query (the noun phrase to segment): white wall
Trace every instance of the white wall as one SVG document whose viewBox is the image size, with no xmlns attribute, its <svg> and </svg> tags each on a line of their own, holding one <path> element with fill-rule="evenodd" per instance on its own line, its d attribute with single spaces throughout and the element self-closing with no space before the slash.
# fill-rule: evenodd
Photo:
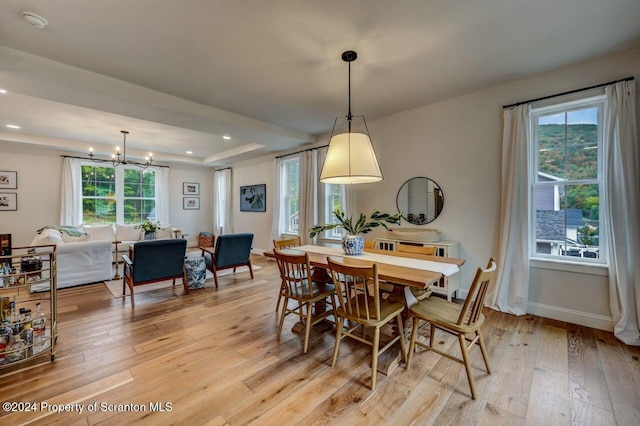
<svg viewBox="0 0 640 426">
<path fill-rule="evenodd" d="M 13 246 L 27 245 L 33 240 L 36 230 L 44 226 L 59 224 L 61 191 L 62 151 L 57 151 L 26 144 L 22 145 L 0 141 L 0 170 L 18 171 L 18 190 L 5 190 L 17 194 L 18 202 L 18 211 L 0 211 L 0 234 L 11 233 Z M 170 166 L 170 218 L 172 226 L 182 228 L 184 233 L 189 234 L 189 244 L 194 245 L 199 231 L 212 232 L 213 196 L 213 171 L 209 168 L 198 167 Z M 182 210 L 182 182 L 200 182 L 200 210 Z"/>
<path fill-rule="evenodd" d="M 397 212 L 395 202 L 398 189 L 409 178 L 419 176 L 431 177 L 442 187 L 444 195 L 444 206 L 441 216 L 428 226 L 442 231 L 442 239 L 461 241 L 461 257 L 467 260 L 461 271 L 461 285 L 467 290 L 477 265 L 485 264 L 488 258 L 498 252 L 501 170 L 502 105 L 598 84 L 630 76 L 640 77 L 640 48 L 596 59 L 418 108 L 381 119 L 367 122 L 385 179 L 378 183 L 353 186 L 356 211 L 367 212 L 377 209 L 386 212 Z M 606 275 L 571 272 L 537 267 L 531 269 L 530 299 L 529 312 L 576 323 L 607 329 L 612 327 L 608 305 L 608 279 Z M 234 188 L 247 183 L 272 182 L 273 157 L 254 161 L 251 165 L 234 166 Z M 251 221 L 244 213 L 235 218 L 236 207 L 234 213 L 235 232 L 249 230 L 256 234 L 256 248 L 270 249 L 270 218 L 268 214 L 259 223 Z M 262 179 L 256 174 L 263 170 L 267 172 Z M 384 235 L 382 230 L 373 235 Z M 366 110 L 356 112 L 366 115 Z"/>
</svg>

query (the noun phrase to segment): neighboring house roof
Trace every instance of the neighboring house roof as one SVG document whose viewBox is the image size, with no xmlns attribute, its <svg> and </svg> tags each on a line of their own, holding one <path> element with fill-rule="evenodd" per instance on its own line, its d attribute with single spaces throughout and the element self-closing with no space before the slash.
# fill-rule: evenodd
<svg viewBox="0 0 640 426">
<path fill-rule="evenodd" d="M 566 179 L 559 177 L 553 175 L 539 171 L 538 171 L 539 180 L 542 181 L 563 181 Z"/>
<path fill-rule="evenodd" d="M 539 241 L 552 241 L 565 242 L 565 210 L 537 210 L 537 218 L 536 239 Z M 566 214 L 567 227 L 577 227 L 583 225 L 582 209 L 567 209 Z"/>
</svg>

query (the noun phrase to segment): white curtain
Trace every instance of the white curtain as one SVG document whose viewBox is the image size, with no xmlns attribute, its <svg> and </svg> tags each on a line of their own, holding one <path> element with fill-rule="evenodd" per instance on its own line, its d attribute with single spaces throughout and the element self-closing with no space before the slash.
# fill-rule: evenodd
<svg viewBox="0 0 640 426">
<path fill-rule="evenodd" d="M 213 221 L 214 233 L 220 235 L 224 233 L 228 234 L 233 233 L 231 218 L 232 218 L 232 170 L 229 168 L 221 170 L 214 171 L 214 208 Z"/>
<path fill-rule="evenodd" d="M 82 200 L 82 181 L 81 160 L 77 158 L 64 157 L 63 162 L 61 184 L 61 198 L 60 225 L 65 225 L 76 226 L 83 223 Z"/>
<path fill-rule="evenodd" d="M 608 238 L 609 256 L 609 272 L 610 306 L 614 323 L 614 334 L 621 341 L 630 345 L 640 345 L 640 277 L 635 270 L 640 263 L 640 203 L 638 191 L 640 187 L 640 160 L 637 137 L 635 87 L 635 81 L 625 81 L 606 87 L 607 104 L 604 116 L 604 136 L 603 163 L 606 189 L 605 216 L 608 220 L 604 224 Z"/>
<path fill-rule="evenodd" d="M 528 153 L 529 145 L 529 121 L 530 105 L 526 104 L 503 110 L 502 173 L 500 221 L 501 226 L 498 264 L 499 268 L 496 282 L 487 295 L 486 305 L 493 309 L 517 315 L 524 315 L 527 310 L 529 282 L 529 201 Z"/>
<path fill-rule="evenodd" d="M 284 158 L 276 158 L 274 162 L 274 179 L 273 192 L 273 214 L 272 221 L 271 240 L 279 240 L 284 230 L 283 227 L 283 222 L 281 218 L 282 212 L 282 192 L 281 187 L 284 177 L 283 178 L 284 168 Z"/>
<path fill-rule="evenodd" d="M 317 187 L 318 177 L 317 159 L 318 159 L 317 150 L 311 150 L 300 153 L 299 174 L 299 215 L 298 234 L 301 239 L 301 243 L 304 245 L 312 243 L 308 230 L 314 225 L 318 223 L 317 211 L 318 199 Z"/>
<path fill-rule="evenodd" d="M 167 167 L 156 167 L 155 172 L 156 210 L 156 220 L 163 226 L 171 224 L 170 219 L 170 169 Z"/>
</svg>

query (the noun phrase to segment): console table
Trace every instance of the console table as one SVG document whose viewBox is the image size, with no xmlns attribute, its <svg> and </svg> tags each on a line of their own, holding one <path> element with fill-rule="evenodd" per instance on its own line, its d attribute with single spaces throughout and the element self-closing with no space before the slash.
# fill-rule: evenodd
<svg viewBox="0 0 640 426">
<path fill-rule="evenodd" d="M 376 238 L 374 247 L 379 250 L 398 251 L 401 245 L 424 246 L 435 246 L 436 250 L 435 255 L 440 257 L 459 258 L 459 250 L 460 243 L 456 241 L 448 241 L 444 240 L 438 241 L 414 241 L 397 239 L 381 238 Z M 453 295 L 460 287 L 460 274 L 458 273 L 447 277 L 443 275 L 438 282 L 431 285 L 433 292 L 445 295 L 447 296 L 447 300 L 451 301 Z"/>
</svg>

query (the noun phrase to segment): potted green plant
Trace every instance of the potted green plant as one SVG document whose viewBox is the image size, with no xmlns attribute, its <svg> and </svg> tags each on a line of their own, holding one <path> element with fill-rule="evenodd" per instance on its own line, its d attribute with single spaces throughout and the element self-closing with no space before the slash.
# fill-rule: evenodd
<svg viewBox="0 0 640 426">
<path fill-rule="evenodd" d="M 142 223 L 138 225 L 136 225 L 135 229 L 142 229 L 144 233 L 144 240 L 151 240 L 155 239 L 155 237 L 156 231 L 159 226 L 159 223 L 153 223 L 151 220 L 147 219 Z"/>
<path fill-rule="evenodd" d="M 313 238 L 325 231 L 340 227 L 348 233 L 342 240 L 342 245 L 346 255 L 358 255 L 362 253 L 364 249 L 364 238 L 361 234 L 365 234 L 380 226 L 388 229 L 387 224 L 399 224 L 402 216 L 401 213 L 392 215 L 375 210 L 368 216 L 362 213 L 360 214 L 358 219 L 354 221 L 353 217 L 347 217 L 342 210 L 337 209 L 332 213 L 337 220 L 337 223 L 321 225 L 314 225 L 310 230 L 310 237 Z"/>
</svg>

